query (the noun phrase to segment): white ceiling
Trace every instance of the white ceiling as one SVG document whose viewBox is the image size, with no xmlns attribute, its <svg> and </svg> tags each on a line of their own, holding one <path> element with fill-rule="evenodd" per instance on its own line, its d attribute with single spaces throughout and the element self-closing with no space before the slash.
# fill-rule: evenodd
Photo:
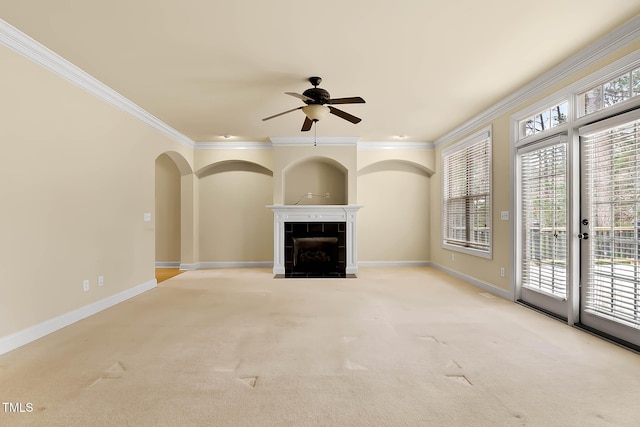
<svg viewBox="0 0 640 427">
<path fill-rule="evenodd" d="M 320 86 L 336 97 L 362 96 L 367 103 L 338 107 L 363 119 L 357 126 L 332 115 L 318 123 L 317 136 L 352 136 L 364 141 L 392 141 L 399 135 L 406 135 L 406 141 L 433 141 L 507 96 L 640 13 L 640 1 L 634 0 L 371 0 L 21 0 L 0 0 L 0 17 L 181 132 L 198 142 L 221 141 L 226 134 L 239 141 L 264 141 L 276 136 L 313 136 L 300 130 L 305 116 L 300 110 L 265 122 L 260 119 L 304 104 L 284 91 L 301 92 L 310 87 L 307 78 L 316 75 L 324 79 Z"/>
</svg>

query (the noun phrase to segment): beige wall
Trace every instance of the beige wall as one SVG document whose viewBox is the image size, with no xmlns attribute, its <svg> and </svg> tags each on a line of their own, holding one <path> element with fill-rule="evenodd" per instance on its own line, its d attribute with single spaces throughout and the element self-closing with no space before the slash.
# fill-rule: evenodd
<svg viewBox="0 0 640 427">
<path fill-rule="evenodd" d="M 153 222 L 143 222 L 143 213 L 154 213 L 155 159 L 161 152 L 169 150 L 183 152 L 188 159 L 190 150 L 136 119 L 0 45 L 0 67 L 3 77 L 0 81 L 0 142 L 2 149 L 0 160 L 0 201 L 0 338 L 153 280 L 155 255 Z M 90 279 L 90 292 L 83 292 L 82 281 Z M 98 275 L 105 277 L 105 286 L 96 287 Z"/>
<path fill-rule="evenodd" d="M 156 262 L 181 262 L 181 199 L 180 195 L 181 189 L 181 175 L 174 161 L 166 154 L 162 154 L 156 159 L 155 176 L 155 243 L 156 253 L 155 258 Z"/>
</svg>

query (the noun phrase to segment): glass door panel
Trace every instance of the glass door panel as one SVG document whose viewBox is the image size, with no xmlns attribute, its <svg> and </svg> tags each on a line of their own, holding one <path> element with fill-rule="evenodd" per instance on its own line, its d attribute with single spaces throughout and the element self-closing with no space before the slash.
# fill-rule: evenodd
<svg viewBox="0 0 640 427">
<path fill-rule="evenodd" d="M 581 129 L 582 205 L 582 230 L 578 237 L 582 239 L 581 248 L 581 282 L 582 286 L 581 301 L 581 323 L 615 337 L 636 345 L 640 345 L 640 244 L 640 120 L 629 117 L 624 121 L 625 115 Z"/>
<path fill-rule="evenodd" d="M 520 149 L 518 155 L 518 163 L 520 227 L 519 246 L 520 262 L 518 276 L 518 290 L 519 300 L 560 317 L 566 318 L 567 301 L 567 143 L 557 136 L 552 140 L 538 143 L 533 146 Z"/>
</svg>

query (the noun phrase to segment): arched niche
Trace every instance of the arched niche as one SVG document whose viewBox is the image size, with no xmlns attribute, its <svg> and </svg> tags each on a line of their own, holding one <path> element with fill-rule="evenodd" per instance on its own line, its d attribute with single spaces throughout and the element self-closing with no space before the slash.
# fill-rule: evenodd
<svg viewBox="0 0 640 427">
<path fill-rule="evenodd" d="M 425 262 L 429 260 L 430 252 L 431 224 L 431 178 L 433 172 L 421 164 L 401 159 L 392 159 L 375 162 L 358 170 L 358 202 L 366 207 L 358 216 L 358 235 L 359 259 L 364 261 Z"/>
<path fill-rule="evenodd" d="M 265 207 L 273 200 L 273 172 L 262 165 L 249 161 L 234 159 L 215 162 L 200 169 L 196 172 L 198 179 L 199 259 L 201 263 L 240 262 L 263 262 L 273 258 L 273 213 Z"/>
<path fill-rule="evenodd" d="M 283 192 L 285 205 L 346 205 L 348 201 L 348 170 L 340 163 L 328 157 L 316 156 L 300 160 L 287 166 L 283 171 Z M 307 197 L 310 192 L 312 197 Z M 329 198 L 325 197 L 328 192 Z"/>
</svg>

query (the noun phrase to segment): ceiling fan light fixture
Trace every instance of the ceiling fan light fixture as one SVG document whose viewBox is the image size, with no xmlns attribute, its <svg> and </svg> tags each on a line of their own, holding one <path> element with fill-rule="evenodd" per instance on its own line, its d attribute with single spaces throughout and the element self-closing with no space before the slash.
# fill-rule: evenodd
<svg viewBox="0 0 640 427">
<path fill-rule="evenodd" d="M 312 104 L 306 106 L 301 109 L 307 117 L 314 122 L 320 120 L 330 113 L 330 109 L 323 105 L 316 104 Z"/>
</svg>

